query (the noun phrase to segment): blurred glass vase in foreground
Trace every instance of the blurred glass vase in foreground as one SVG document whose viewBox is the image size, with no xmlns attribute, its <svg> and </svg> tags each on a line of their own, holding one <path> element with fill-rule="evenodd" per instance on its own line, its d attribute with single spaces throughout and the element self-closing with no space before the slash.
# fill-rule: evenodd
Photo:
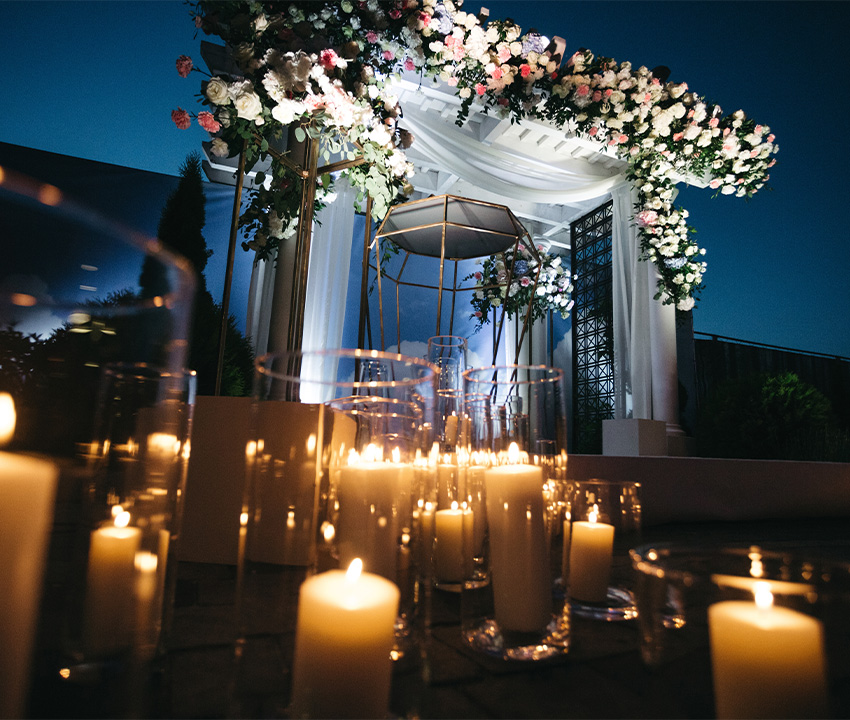
<svg viewBox="0 0 850 720">
<path fill-rule="evenodd" d="M 58 468 L 56 503 L 44 514 L 51 534 L 33 665 L 33 684 L 28 711 L 31 715 L 75 714 L 118 716 L 150 713 L 157 698 L 149 689 L 156 663 L 165 649 L 191 422 L 194 378 L 184 368 L 195 279 L 190 264 L 155 240 L 126 227 L 81 204 L 60 189 L 0 167 L 0 215 L 4 220 L 4 260 L 0 268 L 0 388 L 13 398 L 18 424 L 9 449 L 47 458 Z"/>
</svg>

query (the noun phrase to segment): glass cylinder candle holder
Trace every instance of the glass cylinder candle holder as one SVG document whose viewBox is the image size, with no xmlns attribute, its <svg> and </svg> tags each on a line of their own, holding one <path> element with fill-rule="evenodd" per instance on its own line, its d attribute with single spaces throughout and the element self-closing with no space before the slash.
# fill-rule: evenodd
<svg viewBox="0 0 850 720">
<path fill-rule="evenodd" d="M 112 717 L 166 712 L 149 686 L 161 668 L 167 637 L 176 540 L 178 535 L 192 405 L 186 362 L 195 277 L 191 264 L 157 240 L 119 222 L 58 187 L 0 167 L 0 215 L 4 222 L 5 257 L 0 265 L 0 345 L 14 351 L 0 369 L 0 386 L 11 395 L 16 411 L 16 427 L 7 447 L 15 455 L 39 455 L 58 470 L 54 503 L 45 519 L 49 531 L 42 598 L 32 659 L 31 690 L 20 713 L 36 716 L 79 715 L 95 712 Z M 85 701 L 97 697 L 96 707 Z"/>
<path fill-rule="evenodd" d="M 561 579 L 558 584 L 569 594 L 573 613 L 578 616 L 611 621 L 634 619 L 637 615 L 632 586 L 631 566 L 628 550 L 639 542 L 641 524 L 640 485 L 634 482 L 591 479 L 578 481 L 568 480 L 566 484 L 563 562 Z"/>
<path fill-rule="evenodd" d="M 443 452 L 454 452 L 460 440 L 460 422 L 462 418 L 463 402 L 462 392 L 463 384 L 462 372 L 467 369 L 467 339 L 459 336 L 448 335 L 429 337 L 426 355 L 426 360 L 436 367 L 438 372 L 438 396 L 435 421 L 437 436 Z"/>
<path fill-rule="evenodd" d="M 489 397 L 490 432 L 479 433 L 480 446 L 471 446 L 469 470 L 475 469 L 464 487 L 466 502 L 472 503 L 470 529 L 464 534 L 463 559 L 466 573 L 461 596 L 462 634 L 468 646 L 477 651 L 507 660 L 537 661 L 566 655 L 570 644 L 570 612 L 564 596 L 553 593 L 553 582 L 559 568 L 561 540 L 557 524 L 552 522 L 550 498 L 552 486 L 560 487 L 564 483 L 566 430 L 561 370 L 542 366 L 505 366 L 469 370 L 465 374 L 465 392 Z"/>
<path fill-rule="evenodd" d="M 399 588 L 398 610 L 387 662 L 413 659 L 417 634 L 420 567 L 418 500 L 420 486 L 434 481 L 423 477 L 433 465 L 417 463 L 432 451 L 436 380 L 436 369 L 424 360 L 367 350 L 342 349 L 266 355 L 256 361 L 255 429 L 248 455 L 249 471 L 243 511 L 244 523 L 240 548 L 237 671 L 234 713 L 240 716 L 290 712 L 294 644 L 300 589 L 306 578 L 343 570 L 357 558 L 367 575 L 379 577 Z M 311 713 L 310 698 L 319 698 L 325 687 L 299 687 L 295 712 Z"/>
<path fill-rule="evenodd" d="M 818 717 L 845 717 L 850 707 L 846 687 L 850 675 L 847 648 L 850 644 L 850 564 L 812 554 L 814 548 L 776 547 L 771 549 L 754 545 L 714 546 L 660 543 L 636 546 L 630 552 L 635 572 L 641 655 L 645 664 L 655 668 L 680 661 L 705 668 L 704 680 L 689 691 L 714 709 L 717 718 Z"/>
</svg>

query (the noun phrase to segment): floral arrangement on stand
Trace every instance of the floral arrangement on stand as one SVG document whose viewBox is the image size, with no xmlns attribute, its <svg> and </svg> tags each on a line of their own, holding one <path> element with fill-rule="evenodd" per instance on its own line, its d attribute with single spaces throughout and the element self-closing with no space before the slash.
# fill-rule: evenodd
<svg viewBox="0 0 850 720">
<path fill-rule="evenodd" d="M 520 243 L 516 248 L 510 248 L 502 253 L 475 261 L 483 268 L 466 276 L 463 280 L 475 280 L 477 288 L 473 290 L 471 302 L 474 311 L 470 317 L 477 321 L 476 332 L 488 322 L 491 310 L 497 311 L 501 308 L 510 319 L 517 315 L 523 321 L 530 305 L 532 322 L 545 317 L 548 311 L 556 311 L 565 319 L 574 305 L 571 295 L 574 289 L 570 272 L 564 267 L 560 256 L 546 253 L 542 245 L 538 245 L 536 254 Z"/>
<path fill-rule="evenodd" d="M 552 42 L 533 31 L 525 34 L 510 20 L 489 20 L 486 10 L 477 15 L 463 11 L 461 0 L 322 0 L 282 2 L 225 2 L 200 0 L 191 5 L 195 23 L 203 32 L 220 37 L 229 48 L 239 73 L 208 78 L 202 85 L 201 101 L 209 108 L 193 116 L 213 135 L 212 152 L 225 157 L 245 152 L 247 166 L 272 153 L 272 170 L 242 216 L 242 227 L 258 257 L 267 257 L 295 226 L 301 194 L 301 178 L 273 149 L 292 125 L 299 140 L 308 134 L 321 142 L 324 158 L 341 151 L 352 161 L 359 155 L 365 161 L 342 171 L 359 193 L 358 204 L 371 197 L 373 218 L 381 219 L 390 205 L 405 200 L 412 168 L 403 151 L 414 139 L 399 123 L 400 109 L 392 91 L 393 76 L 402 70 L 415 71 L 453 86 L 462 102 L 456 122 L 463 124 L 474 103 L 513 122 L 536 117 L 611 149 L 628 162 L 628 178 L 638 192 L 634 215 L 643 257 L 659 268 L 658 296 L 684 310 L 692 308 L 706 269 L 703 250 L 692 239 L 686 211 L 673 205 L 675 181 L 683 177 L 710 177 L 710 187 L 718 193 L 749 197 L 764 185 L 778 148 L 769 128 L 750 119 L 740 110 L 729 115 L 689 90 L 685 83 L 666 83 L 645 68 L 600 57 L 583 48 L 563 62 Z M 171 116 L 178 128 L 190 126 L 193 115 L 179 108 Z M 195 69 L 190 58 L 181 55 L 176 68 L 184 78 Z M 332 192 L 333 178 L 322 178 L 323 189 Z"/>
</svg>

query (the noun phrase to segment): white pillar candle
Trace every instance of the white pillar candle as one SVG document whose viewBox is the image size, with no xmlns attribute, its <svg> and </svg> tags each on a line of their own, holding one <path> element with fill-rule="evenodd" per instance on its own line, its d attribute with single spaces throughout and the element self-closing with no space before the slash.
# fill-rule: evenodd
<svg viewBox="0 0 850 720">
<path fill-rule="evenodd" d="M 158 591 L 158 559 L 157 554 L 145 551 L 140 551 L 135 554 L 134 562 L 136 573 L 135 593 L 136 599 L 136 631 L 137 647 L 143 652 L 152 652 L 156 645 L 157 640 L 158 620 L 156 616 L 156 606 Z"/>
<path fill-rule="evenodd" d="M 397 559 L 401 529 L 410 518 L 413 486 L 413 467 L 407 464 L 379 462 L 364 462 L 340 468 L 338 483 L 339 517 L 335 535 L 341 564 L 346 567 L 355 557 L 360 557 L 367 571 L 395 581 L 397 573 Z"/>
<path fill-rule="evenodd" d="M 53 515 L 53 506 L 58 473 L 55 465 L 43 460 L 16 454 L 0 452 L 0 609 L 0 717 L 23 717 L 33 640 L 37 621 L 48 542 Z M 11 438 L 13 423 L 7 422 L 7 435 Z M 0 425 L 4 415 L 0 411 Z"/>
<path fill-rule="evenodd" d="M 87 574 L 84 623 L 86 651 L 94 655 L 103 655 L 129 648 L 132 642 L 135 617 L 135 596 L 134 592 L 135 570 L 135 557 L 140 545 L 141 533 L 140 528 L 107 526 L 91 532 Z"/>
<path fill-rule="evenodd" d="M 445 418 L 445 440 L 448 445 L 454 445 L 457 443 L 458 435 L 458 416 L 454 413 Z"/>
<path fill-rule="evenodd" d="M 450 507 L 452 501 L 457 499 L 460 480 L 460 470 L 457 464 L 449 462 L 442 462 L 437 467 L 437 503 L 438 507 L 445 509 Z"/>
<path fill-rule="evenodd" d="M 394 625 L 398 611 L 400 593 L 396 584 L 371 573 L 359 573 L 358 561 L 354 561 L 348 571 L 334 570 L 316 575 L 306 580 L 300 588 L 294 654 L 291 710 L 293 717 L 324 718 L 384 718 L 388 713 L 392 665 L 390 654 L 393 644 Z"/>
<path fill-rule="evenodd" d="M 462 582 L 471 566 L 471 552 L 473 539 L 473 525 L 474 515 L 471 509 L 459 507 L 455 501 L 450 509 L 438 510 L 435 515 L 434 573 L 437 581 L 456 583 Z"/>
<path fill-rule="evenodd" d="M 503 629 L 517 631 L 541 631 L 551 619 L 552 605 L 548 546 L 545 540 L 545 528 L 542 489 L 543 485 L 542 468 L 531 465 L 502 465 L 485 470 L 486 505 L 488 517 L 495 619 Z"/>
<path fill-rule="evenodd" d="M 577 521 L 572 523 L 572 532 L 570 544 L 569 582 L 570 596 L 575 599 L 587 602 L 602 602 L 606 600 L 610 577 L 614 535 L 614 527 L 608 523 L 597 522 L 596 511 L 590 513 L 588 521 Z"/>
<path fill-rule="evenodd" d="M 772 595 L 759 583 L 753 583 L 757 602 L 727 601 L 712 604 L 708 610 L 709 629 L 716 712 L 717 718 L 829 717 L 824 648 L 823 627 L 818 620 L 788 608 L 772 606 Z"/>
</svg>

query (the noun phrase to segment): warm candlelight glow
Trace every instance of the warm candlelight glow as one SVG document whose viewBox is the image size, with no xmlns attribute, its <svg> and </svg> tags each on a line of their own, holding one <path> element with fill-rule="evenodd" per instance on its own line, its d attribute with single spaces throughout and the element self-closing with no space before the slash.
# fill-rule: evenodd
<svg viewBox="0 0 850 720">
<path fill-rule="evenodd" d="M 399 463 L 401 459 L 401 453 L 400 448 L 396 447 L 392 449 L 391 457 L 393 463 Z"/>
<path fill-rule="evenodd" d="M 594 504 L 593 508 L 588 514 L 588 521 L 591 523 L 596 523 L 598 520 L 598 505 Z"/>
<path fill-rule="evenodd" d="M 512 442 L 509 447 L 508 452 L 508 464 L 518 464 L 520 457 L 520 453 L 519 448 L 516 442 Z"/>
<path fill-rule="evenodd" d="M 10 442 L 14 434 L 16 422 L 16 413 L 13 397 L 8 393 L 0 393 L 0 448 Z"/>
<path fill-rule="evenodd" d="M 770 608 L 773 604 L 773 596 L 768 583 L 758 582 L 754 586 L 754 597 L 756 605 L 761 609 L 766 610 Z"/>
<path fill-rule="evenodd" d="M 123 528 L 128 526 L 130 522 L 130 513 L 125 511 L 121 511 L 115 516 L 114 521 L 115 527 Z"/>
<path fill-rule="evenodd" d="M 154 553 L 148 552 L 136 552 L 134 559 L 134 564 L 137 570 L 141 572 L 152 572 L 156 570 L 158 563 L 158 558 Z"/>
<path fill-rule="evenodd" d="M 346 573 L 346 584 L 353 584 L 357 582 L 362 572 L 362 560 L 359 558 L 355 558 L 350 564 Z"/>
</svg>

